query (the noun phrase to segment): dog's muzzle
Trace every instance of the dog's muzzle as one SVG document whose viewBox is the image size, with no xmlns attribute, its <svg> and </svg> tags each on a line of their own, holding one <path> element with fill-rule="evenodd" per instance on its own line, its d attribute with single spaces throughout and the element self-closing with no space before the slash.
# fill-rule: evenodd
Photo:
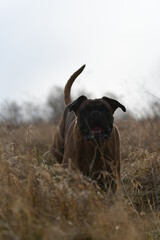
<svg viewBox="0 0 160 240">
<path fill-rule="evenodd" d="M 111 136 L 112 129 L 111 128 L 106 131 L 105 132 L 102 128 L 98 127 L 96 127 L 92 129 L 89 134 L 85 135 L 84 134 L 84 139 L 88 141 L 103 140 L 101 141 L 108 140 Z"/>
</svg>

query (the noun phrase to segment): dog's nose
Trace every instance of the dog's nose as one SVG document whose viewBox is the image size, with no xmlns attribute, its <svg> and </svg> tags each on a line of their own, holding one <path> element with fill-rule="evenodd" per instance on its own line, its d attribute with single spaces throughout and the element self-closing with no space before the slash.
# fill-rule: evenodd
<svg viewBox="0 0 160 240">
<path fill-rule="evenodd" d="M 102 114 L 98 111 L 92 111 L 91 114 L 92 117 L 95 118 L 99 118 L 101 115 Z"/>
</svg>

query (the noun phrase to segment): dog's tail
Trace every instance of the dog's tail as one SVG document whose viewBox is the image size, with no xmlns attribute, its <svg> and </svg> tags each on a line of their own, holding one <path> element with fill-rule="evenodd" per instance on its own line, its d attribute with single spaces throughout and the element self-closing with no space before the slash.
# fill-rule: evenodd
<svg viewBox="0 0 160 240">
<path fill-rule="evenodd" d="M 64 101 L 67 106 L 70 102 L 71 103 L 70 91 L 73 83 L 75 80 L 81 73 L 85 67 L 85 65 L 82 66 L 82 67 L 75 72 L 73 74 L 69 79 L 66 84 L 64 90 Z"/>
</svg>

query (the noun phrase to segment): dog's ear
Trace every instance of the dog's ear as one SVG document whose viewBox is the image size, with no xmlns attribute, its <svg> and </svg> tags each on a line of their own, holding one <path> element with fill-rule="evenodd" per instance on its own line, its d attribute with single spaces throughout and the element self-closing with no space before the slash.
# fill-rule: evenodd
<svg viewBox="0 0 160 240">
<path fill-rule="evenodd" d="M 83 95 L 81 96 L 74 101 L 70 104 L 69 103 L 68 107 L 70 111 L 74 111 L 76 113 L 83 101 L 84 102 L 87 98 L 87 97 Z"/>
<path fill-rule="evenodd" d="M 101 98 L 108 103 L 111 107 L 113 111 L 113 114 L 118 107 L 121 108 L 125 113 L 126 111 L 126 110 L 125 106 L 121 104 L 121 103 L 116 100 L 106 97 Z"/>
</svg>

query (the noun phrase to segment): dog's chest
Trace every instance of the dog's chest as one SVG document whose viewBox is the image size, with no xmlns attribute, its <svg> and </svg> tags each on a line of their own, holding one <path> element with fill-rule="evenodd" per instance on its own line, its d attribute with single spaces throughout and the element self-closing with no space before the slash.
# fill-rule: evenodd
<svg viewBox="0 0 160 240">
<path fill-rule="evenodd" d="M 89 164 L 89 168 L 88 171 L 89 169 L 89 174 L 90 174 L 95 166 L 96 162 L 101 160 L 101 156 L 100 149 L 96 146 L 94 149 L 92 157 L 89 157 L 87 160 Z"/>
<path fill-rule="evenodd" d="M 93 172 L 101 170 L 104 170 L 105 166 L 106 158 L 107 160 L 106 156 L 107 154 L 105 146 L 100 146 L 88 143 L 89 144 L 84 144 L 84 145 L 81 149 L 81 153 L 80 151 L 78 155 L 79 155 L 77 161 L 78 159 L 78 166 L 85 175 L 91 176 Z"/>
</svg>

